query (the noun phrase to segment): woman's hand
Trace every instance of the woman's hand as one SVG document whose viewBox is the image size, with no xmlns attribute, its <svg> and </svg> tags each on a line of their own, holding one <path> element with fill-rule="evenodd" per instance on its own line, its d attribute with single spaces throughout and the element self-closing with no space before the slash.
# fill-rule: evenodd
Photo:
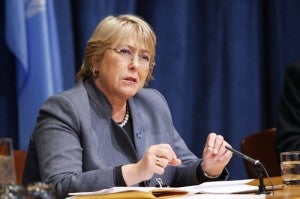
<svg viewBox="0 0 300 199">
<path fill-rule="evenodd" d="M 152 177 L 155 173 L 160 175 L 164 173 L 165 168 L 168 166 L 178 166 L 181 164 L 181 160 L 177 158 L 176 154 L 175 153 L 169 144 L 160 144 L 156 145 L 152 145 L 152 146 L 148 148 L 143 157 L 138 163 L 134 164 L 126 165 L 122 166 L 122 171 L 124 179 L 128 187 L 138 183 L 142 181 L 151 179 Z"/>
<path fill-rule="evenodd" d="M 204 150 L 203 151 L 203 157 L 202 168 L 204 172 L 211 176 L 217 176 L 221 174 L 225 167 L 229 162 L 232 156 L 232 152 L 226 149 L 225 146 L 231 146 L 224 140 L 223 136 L 215 134 L 216 133 L 210 133 L 207 138 L 207 139 Z"/>
</svg>

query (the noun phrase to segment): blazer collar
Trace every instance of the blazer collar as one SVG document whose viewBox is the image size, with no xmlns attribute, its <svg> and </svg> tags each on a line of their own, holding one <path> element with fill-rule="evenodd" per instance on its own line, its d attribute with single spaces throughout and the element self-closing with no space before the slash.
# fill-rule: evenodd
<svg viewBox="0 0 300 199">
<path fill-rule="evenodd" d="M 95 103 L 97 107 L 107 115 L 111 117 L 112 113 L 112 108 L 107 98 L 101 91 L 101 90 L 96 87 L 95 83 L 91 80 L 86 80 L 83 84 L 86 89 L 89 99 Z"/>
</svg>

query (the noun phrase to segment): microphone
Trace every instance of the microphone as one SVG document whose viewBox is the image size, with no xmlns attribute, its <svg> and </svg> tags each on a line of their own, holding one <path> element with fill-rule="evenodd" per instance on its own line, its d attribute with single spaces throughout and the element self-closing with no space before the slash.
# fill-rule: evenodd
<svg viewBox="0 0 300 199">
<path fill-rule="evenodd" d="M 229 150 L 240 157 L 250 162 L 256 166 L 256 170 L 255 174 L 258 176 L 259 180 L 259 194 L 268 194 L 267 190 L 264 184 L 262 171 L 266 171 L 265 172 L 269 180 L 272 187 L 273 194 L 274 194 L 274 190 L 273 185 L 269 177 L 268 173 L 265 168 L 263 164 L 258 160 L 256 160 L 236 150 L 231 147 L 227 146 L 224 147 L 228 150 Z"/>
<path fill-rule="evenodd" d="M 250 162 L 255 165 L 260 165 L 261 167 L 262 163 L 258 160 L 256 160 L 236 150 L 230 147 L 226 146 L 225 147 L 226 149 L 231 151 L 235 154 L 244 159 Z"/>
</svg>

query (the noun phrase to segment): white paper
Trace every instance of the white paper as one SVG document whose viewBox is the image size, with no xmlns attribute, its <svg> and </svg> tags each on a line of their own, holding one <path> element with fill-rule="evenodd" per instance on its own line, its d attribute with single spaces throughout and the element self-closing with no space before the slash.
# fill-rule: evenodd
<svg viewBox="0 0 300 199">
<path fill-rule="evenodd" d="M 113 193 L 129 191 L 142 191 L 146 192 L 151 191 L 158 189 L 167 190 L 172 190 L 176 189 L 184 191 L 188 193 L 191 197 L 195 194 L 200 198 L 205 197 L 201 195 L 210 195 L 210 199 L 213 193 L 214 194 L 218 196 L 220 196 L 217 194 L 222 194 L 222 196 L 226 196 L 223 194 L 227 194 L 229 195 L 233 193 L 234 193 L 231 198 L 235 197 L 237 194 L 235 193 L 253 193 L 258 191 L 258 186 L 248 185 L 247 183 L 251 182 L 254 179 L 247 179 L 245 180 L 220 181 L 210 182 L 206 182 L 198 185 L 181 187 L 177 188 L 171 187 L 164 188 L 148 187 L 114 187 L 109 189 L 105 189 L 93 192 L 84 192 L 70 193 L 68 194 L 72 196 L 85 195 L 95 195 Z M 214 199 L 216 199 L 219 197 L 214 197 Z M 256 197 L 259 198 L 261 197 Z"/>
<path fill-rule="evenodd" d="M 98 190 L 100 191 L 90 192 L 83 192 L 69 193 L 69 195 L 77 196 L 80 195 L 97 195 L 102 194 L 115 193 L 129 191 L 138 191 L 145 192 L 152 191 L 157 189 L 162 190 L 170 190 L 179 189 L 177 188 L 165 187 L 161 188 L 153 187 L 113 187 L 113 188 Z"/>
<path fill-rule="evenodd" d="M 189 186 L 179 188 L 177 189 L 182 189 L 189 192 L 190 193 L 213 193 L 218 194 L 222 193 L 224 194 L 237 193 L 241 193 L 254 192 L 258 191 L 258 186 L 256 186 L 248 185 L 247 183 L 252 181 L 252 179 L 248 179 L 244 180 L 240 180 L 226 181 L 222 181 L 206 182 L 199 185 Z"/>
<path fill-rule="evenodd" d="M 261 195 L 253 194 L 194 194 L 190 195 L 186 195 L 181 197 L 177 197 L 173 199 L 213 199 L 211 198 L 216 199 L 265 199 L 266 197 L 266 195 L 262 194 Z"/>
</svg>

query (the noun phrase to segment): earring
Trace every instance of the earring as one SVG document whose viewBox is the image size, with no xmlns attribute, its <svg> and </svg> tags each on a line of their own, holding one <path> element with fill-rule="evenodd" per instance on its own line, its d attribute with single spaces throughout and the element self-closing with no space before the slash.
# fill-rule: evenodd
<svg viewBox="0 0 300 199">
<path fill-rule="evenodd" d="M 99 76 L 99 71 L 96 71 L 94 67 L 92 70 L 93 77 L 96 78 Z"/>
</svg>

